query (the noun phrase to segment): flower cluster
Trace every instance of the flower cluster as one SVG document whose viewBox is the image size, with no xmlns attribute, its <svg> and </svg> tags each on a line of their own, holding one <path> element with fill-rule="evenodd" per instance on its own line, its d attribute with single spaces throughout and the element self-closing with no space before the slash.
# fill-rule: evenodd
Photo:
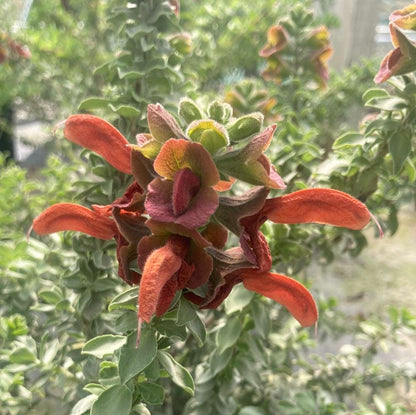
<svg viewBox="0 0 416 415">
<path fill-rule="evenodd" d="M 9 60 L 17 60 L 21 58 L 27 59 L 31 57 L 31 54 L 28 48 L 24 46 L 15 40 L 10 38 L 10 37 L 6 32 L 0 31 L 0 65 Z"/>
<path fill-rule="evenodd" d="M 284 79 L 292 75 L 307 74 L 318 83 L 320 87 L 325 87 L 328 80 L 328 71 L 327 62 L 332 54 L 332 50 L 329 40 L 329 33 L 326 27 L 322 26 L 315 28 L 303 28 L 303 30 L 295 30 L 298 28 L 292 28 L 293 23 L 284 21 L 279 24 L 270 27 L 267 36 L 267 44 L 260 50 L 260 56 L 267 59 L 267 66 L 262 75 L 265 80 L 270 80 L 279 83 Z"/>
<path fill-rule="evenodd" d="M 150 133 L 137 134 L 137 145 L 130 145 L 119 131 L 101 118 L 83 114 L 70 116 L 64 123 L 64 134 L 66 138 L 99 154 L 118 170 L 133 177 L 123 196 L 106 206 L 93 205 L 91 209 L 71 203 L 59 203 L 48 208 L 33 221 L 33 229 L 40 235 L 66 230 L 79 231 L 101 239 L 115 238 L 117 244 L 118 274 L 127 284 L 140 284 L 138 309 L 139 329 L 142 321 L 150 322 L 154 315 L 161 316 L 168 310 L 176 293 L 180 290 L 185 298 L 202 308 L 216 308 L 228 295 L 235 284 L 242 283 L 247 288 L 279 302 L 304 326 L 314 325 L 318 316 L 317 307 L 310 293 L 302 284 L 287 276 L 271 272 L 272 259 L 267 241 L 260 228 L 265 221 L 284 224 L 306 223 L 313 222 L 361 230 L 369 221 L 371 216 L 364 204 L 345 193 L 335 190 L 319 188 L 302 190 L 274 198 L 267 198 L 271 189 L 285 189 L 285 184 L 264 152 L 270 144 L 277 125 L 263 127 L 263 116 L 258 112 L 235 119 L 228 104 L 214 102 L 209 107 L 206 116 L 193 101 L 184 98 L 179 105 L 179 117 L 187 126 L 186 130 L 182 129 L 175 118 L 159 104 L 148 106 L 147 116 Z M 238 196 L 226 193 L 238 179 L 253 186 L 250 190 Z M 240 240 L 237 246 L 225 248 L 230 232 Z"/>
<path fill-rule="evenodd" d="M 410 40 L 403 30 L 416 30 L 416 4 L 412 4 L 402 9 L 394 11 L 389 18 L 389 26 L 391 38 L 394 49 L 387 54 L 383 59 L 381 63 L 380 68 L 374 79 L 375 83 L 379 84 L 385 81 L 395 75 L 402 75 L 416 70 L 416 43 Z"/>
</svg>

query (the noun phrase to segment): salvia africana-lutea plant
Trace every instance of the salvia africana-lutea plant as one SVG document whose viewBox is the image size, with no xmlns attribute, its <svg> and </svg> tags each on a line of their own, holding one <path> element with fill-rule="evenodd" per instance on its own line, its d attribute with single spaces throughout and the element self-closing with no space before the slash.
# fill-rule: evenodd
<svg viewBox="0 0 416 415">
<path fill-rule="evenodd" d="M 264 153 L 271 142 L 276 125 L 263 127 L 263 116 L 258 113 L 234 119 L 230 105 L 214 102 L 209 106 L 207 116 L 190 99 L 182 99 L 179 108 L 179 116 L 187 126 L 185 130 L 181 128 L 176 119 L 159 104 L 148 105 L 147 117 L 150 134 L 138 133 L 136 145 L 129 144 L 119 131 L 102 119 L 95 116 L 83 114 L 71 116 L 63 122 L 64 134 L 67 139 L 99 154 L 118 170 L 131 176 L 131 182 L 123 196 L 106 206 L 94 205 L 90 208 L 70 203 L 58 203 L 46 209 L 33 221 L 33 228 L 40 236 L 64 230 L 78 231 L 105 240 L 115 239 L 117 243 L 118 275 L 130 285 L 139 285 L 138 304 L 137 345 L 146 340 L 141 335 L 144 325 L 152 327 L 154 318 L 166 314 L 179 296 L 202 309 L 216 308 L 222 303 L 236 284 L 242 283 L 246 289 L 259 293 L 280 303 L 305 327 L 314 325 L 319 317 L 314 299 L 306 288 L 294 279 L 271 271 L 272 261 L 268 244 L 259 227 L 267 221 L 286 224 L 315 222 L 354 229 L 363 229 L 371 219 L 371 214 L 363 203 L 343 192 L 324 188 L 307 189 L 276 197 L 268 197 L 272 189 L 283 190 L 286 186 L 275 168 Z M 231 196 L 226 193 L 232 186 L 238 187 L 238 180 L 254 186 L 239 196 Z M 236 241 L 233 247 L 229 247 L 231 241 Z"/>
</svg>

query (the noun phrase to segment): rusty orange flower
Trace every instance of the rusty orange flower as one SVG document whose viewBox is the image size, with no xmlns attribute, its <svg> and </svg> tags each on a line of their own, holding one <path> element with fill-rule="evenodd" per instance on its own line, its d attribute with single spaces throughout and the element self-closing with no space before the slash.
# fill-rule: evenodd
<svg viewBox="0 0 416 415">
<path fill-rule="evenodd" d="M 177 292 L 181 290 L 187 299 L 202 308 L 214 308 L 221 304 L 236 283 L 242 283 L 247 289 L 273 299 L 284 306 L 304 326 L 314 325 L 318 317 L 317 307 L 310 293 L 301 283 L 287 276 L 271 272 L 272 259 L 267 241 L 259 228 L 266 220 L 286 224 L 314 222 L 360 230 L 369 222 L 371 215 L 363 203 L 340 191 L 328 189 L 307 189 L 274 198 L 268 198 L 270 189 L 283 189 L 286 185 L 263 152 L 271 142 L 276 125 L 262 129 L 261 121 L 254 123 L 254 129 L 235 129 L 236 122 L 232 123 L 232 145 L 226 128 L 211 120 L 193 121 L 192 128 L 188 128 L 189 138 L 182 130 L 174 118 L 160 104 L 149 106 L 148 118 L 151 134 L 139 134 L 138 145 L 130 145 L 120 132 L 103 119 L 89 115 L 73 115 L 63 123 L 66 138 L 101 155 L 115 168 L 126 174 L 132 175 L 132 182 L 123 195 L 109 205 L 86 207 L 70 203 L 59 203 L 48 208 L 33 221 L 33 229 L 40 235 L 67 230 L 82 232 L 97 238 L 117 240 L 118 275 L 129 284 L 139 284 L 138 337 L 142 322 L 150 323 L 154 315 L 160 317 L 168 310 Z M 227 190 L 238 179 L 258 186 L 240 196 L 220 196 L 217 192 Z M 239 244 L 233 248 L 224 249 L 230 231 L 239 237 Z M 131 261 L 137 261 L 138 271 L 130 268 Z M 199 295 L 201 286 L 206 295 Z M 228 106 L 222 114 L 228 116 Z M 221 108 L 216 104 L 216 115 Z"/>
</svg>

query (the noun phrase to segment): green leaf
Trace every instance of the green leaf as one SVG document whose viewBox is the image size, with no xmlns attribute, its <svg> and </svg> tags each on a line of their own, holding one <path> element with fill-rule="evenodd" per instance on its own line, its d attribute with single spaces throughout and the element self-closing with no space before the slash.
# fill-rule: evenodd
<svg viewBox="0 0 416 415">
<path fill-rule="evenodd" d="M 266 309 L 265 304 L 259 299 L 258 299 L 251 302 L 252 316 L 254 320 L 255 328 L 263 338 L 266 338 L 270 331 L 271 325 L 269 314 Z"/>
<path fill-rule="evenodd" d="M 193 121 L 203 118 L 203 116 L 202 112 L 199 108 L 195 102 L 188 98 L 184 98 L 180 100 L 178 114 L 184 119 L 187 124 L 189 124 Z"/>
<path fill-rule="evenodd" d="M 399 97 L 393 97 L 377 98 L 373 98 L 368 101 L 365 105 L 370 107 L 377 108 L 382 110 L 389 111 L 400 110 L 405 108 L 408 106 L 408 102 L 404 99 Z"/>
<path fill-rule="evenodd" d="M 101 359 L 105 356 L 113 354 L 115 350 L 119 349 L 121 347 L 126 343 L 127 339 L 125 336 L 117 335 L 101 335 L 103 336 L 98 336 L 90 340 L 83 346 L 82 350 L 82 354 L 92 355 L 96 357 Z"/>
<path fill-rule="evenodd" d="M 135 118 L 139 117 L 141 113 L 140 110 L 136 109 L 135 107 L 126 105 L 122 105 L 118 107 L 116 107 L 110 104 L 110 108 L 116 113 L 123 117 L 130 118 Z"/>
<path fill-rule="evenodd" d="M 138 79 L 142 78 L 145 74 L 145 72 L 135 71 L 128 71 L 130 70 L 125 71 L 119 67 L 117 67 L 117 69 L 118 75 L 120 79 Z"/>
<path fill-rule="evenodd" d="M 304 412 L 305 413 L 312 413 L 316 412 L 316 406 L 315 399 L 313 393 L 309 391 L 304 391 L 306 392 L 300 392 L 296 394 L 294 399 L 297 404 Z"/>
<path fill-rule="evenodd" d="M 390 137 L 389 141 L 388 141 L 390 153 L 393 159 L 393 168 L 394 174 L 398 174 L 401 170 L 405 161 L 409 155 L 412 149 L 412 143 L 411 141 L 412 137 L 410 131 L 404 131 L 400 134 L 396 134 Z"/>
<path fill-rule="evenodd" d="M 97 398 L 97 396 L 93 395 L 89 395 L 77 402 L 77 403 L 73 408 L 71 411 L 70 415 L 83 415 L 87 410 L 88 412 Z"/>
<path fill-rule="evenodd" d="M 122 385 L 114 385 L 102 393 L 93 404 L 91 410 L 91 415 L 130 415 L 132 403 L 132 393 L 126 386 Z"/>
<path fill-rule="evenodd" d="M 227 103 L 220 102 L 218 101 L 214 101 L 209 105 L 208 110 L 208 114 L 210 118 L 218 122 L 223 124 L 226 123 L 233 113 L 233 110 L 231 106 Z"/>
<path fill-rule="evenodd" d="M 151 415 L 151 413 L 148 408 L 147 408 L 145 404 L 141 403 L 134 407 L 135 413 L 135 414 L 140 415 Z"/>
<path fill-rule="evenodd" d="M 366 106 L 369 100 L 377 98 L 383 98 L 389 96 L 386 90 L 377 88 L 371 88 L 364 92 L 363 96 L 362 98 Z"/>
<path fill-rule="evenodd" d="M 191 321 L 196 318 L 197 315 L 195 306 L 185 299 L 181 298 L 179 302 L 178 310 L 177 315 L 177 323 L 180 327 L 181 326 Z"/>
<path fill-rule="evenodd" d="M 244 286 L 240 284 L 241 285 L 236 285 L 233 289 L 231 293 L 224 302 L 226 314 L 231 314 L 237 311 L 240 311 L 246 306 L 250 303 L 255 293 L 244 288 Z"/>
<path fill-rule="evenodd" d="M 120 309 L 126 309 L 136 311 L 137 309 L 138 290 L 136 286 L 127 290 L 113 298 L 108 307 L 108 311 L 112 311 Z"/>
<path fill-rule="evenodd" d="M 257 133 L 259 133 L 262 127 L 264 118 L 263 114 L 259 113 L 253 113 L 239 118 L 227 127 L 228 134 L 231 141 L 238 141 Z"/>
<path fill-rule="evenodd" d="M 104 385 L 97 383 L 90 383 L 86 385 L 85 385 L 83 389 L 85 391 L 97 396 L 99 395 L 106 389 Z"/>
<path fill-rule="evenodd" d="M 414 182 L 416 179 L 416 168 L 413 162 L 410 158 L 407 158 L 405 164 L 405 168 L 407 173 L 409 177 L 410 182 Z"/>
<path fill-rule="evenodd" d="M 32 363 L 36 361 L 36 357 L 34 353 L 26 347 L 20 347 L 14 350 L 13 350 L 9 356 L 9 359 L 10 363 L 19 364 Z"/>
<path fill-rule="evenodd" d="M 132 311 L 128 310 L 130 311 L 125 311 L 123 314 L 118 317 L 115 323 L 114 329 L 118 332 L 126 333 L 136 329 L 137 329 L 137 313 L 136 311 Z"/>
<path fill-rule="evenodd" d="M 367 124 L 365 131 L 365 135 L 367 136 L 374 133 L 374 132 L 379 130 L 386 131 L 397 130 L 401 128 L 401 120 L 397 119 L 378 118 Z"/>
<path fill-rule="evenodd" d="M 386 405 L 383 401 L 378 395 L 374 395 L 373 398 L 374 403 L 378 410 L 380 414 L 387 414 L 387 409 Z"/>
<path fill-rule="evenodd" d="M 90 97 L 81 102 L 78 108 L 81 111 L 86 111 L 98 109 L 106 109 L 111 102 L 110 100 L 96 97 Z"/>
<path fill-rule="evenodd" d="M 60 348 L 60 344 L 59 339 L 54 339 L 46 344 L 44 348 L 43 347 L 44 352 L 42 357 L 41 358 L 42 361 L 47 364 L 52 362 L 54 359 Z"/>
<path fill-rule="evenodd" d="M 185 326 L 177 326 L 176 319 L 174 320 L 160 320 L 155 323 L 154 327 L 155 327 L 157 331 L 166 336 L 171 337 L 176 337 L 184 341 L 187 337 L 187 334 Z"/>
<path fill-rule="evenodd" d="M 187 134 L 193 141 L 200 142 L 212 155 L 221 148 L 229 144 L 229 139 L 228 134 L 224 127 L 220 124 L 212 120 L 207 119 L 205 120 L 199 120 L 192 122 L 189 126 L 187 130 Z"/>
<path fill-rule="evenodd" d="M 44 301 L 49 304 L 56 304 L 62 300 L 62 299 L 61 295 L 60 295 L 54 291 L 48 290 L 42 290 L 44 291 L 40 291 L 38 295 Z"/>
<path fill-rule="evenodd" d="M 132 38 L 138 35 L 148 34 L 157 29 L 153 26 L 149 26 L 145 24 L 134 24 L 136 25 L 129 26 L 126 30 L 126 34 L 131 38 Z"/>
<path fill-rule="evenodd" d="M 196 314 L 196 318 L 186 323 L 186 326 L 188 329 L 196 339 L 198 342 L 199 348 L 203 346 L 206 340 L 206 329 L 204 324 L 200 317 Z"/>
<path fill-rule="evenodd" d="M 169 353 L 162 351 L 158 351 L 158 359 L 160 363 L 166 370 L 172 378 L 172 381 L 188 393 L 192 395 L 194 394 L 194 382 L 188 370 L 178 363 Z"/>
<path fill-rule="evenodd" d="M 141 335 L 139 344 L 137 348 L 135 347 L 136 337 L 136 332 L 134 332 L 129 336 L 127 345 L 121 349 L 119 363 L 120 382 L 125 383 L 133 377 L 145 369 L 155 358 L 157 351 L 157 341 L 155 332 L 150 329 L 143 329 Z"/>
<path fill-rule="evenodd" d="M 233 355 L 233 350 L 230 348 L 221 353 L 220 354 L 219 350 L 215 350 L 213 354 L 211 355 L 210 360 L 210 370 L 211 372 L 214 376 L 221 372 L 227 366 L 231 359 Z"/>
<path fill-rule="evenodd" d="M 288 401 L 283 400 L 278 403 L 276 408 L 280 411 L 278 411 L 279 415 L 280 413 L 286 415 L 304 415 L 304 412 L 293 403 L 289 401 Z"/>
<path fill-rule="evenodd" d="M 219 349 L 220 354 L 229 348 L 231 348 L 237 342 L 241 333 L 242 329 L 242 324 L 238 315 L 233 318 L 228 319 L 225 325 L 217 332 L 216 339 L 216 343 Z"/>
<path fill-rule="evenodd" d="M 264 411 L 261 407 L 255 406 L 244 406 L 238 413 L 238 415 L 266 415 Z"/>
<path fill-rule="evenodd" d="M 338 137 L 333 144 L 333 149 L 337 149 L 354 146 L 357 145 L 362 145 L 363 141 L 363 135 L 360 133 L 352 132 L 348 132 Z"/>
<path fill-rule="evenodd" d="M 160 385 L 148 382 L 138 384 L 139 388 L 143 401 L 148 404 L 153 405 L 161 405 L 164 400 L 164 388 Z"/>
</svg>

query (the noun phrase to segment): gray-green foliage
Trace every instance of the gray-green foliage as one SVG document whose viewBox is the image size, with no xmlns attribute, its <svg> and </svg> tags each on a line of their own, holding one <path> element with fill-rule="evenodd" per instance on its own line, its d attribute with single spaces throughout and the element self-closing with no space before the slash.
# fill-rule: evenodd
<svg viewBox="0 0 416 415">
<path fill-rule="evenodd" d="M 175 106 L 177 101 L 190 87 L 189 79 L 185 79 L 181 66 L 185 55 L 189 54 L 192 48 L 190 36 L 182 32 L 178 18 L 172 10 L 169 2 L 160 0 L 150 1 L 135 0 L 124 6 L 120 6 L 113 9 L 108 19 L 113 31 L 113 41 L 114 57 L 94 70 L 94 77 L 103 79 L 102 96 L 96 92 L 96 97 L 89 97 L 82 102 L 78 108 L 82 111 L 98 111 L 113 119 L 118 128 L 129 138 L 146 128 L 146 109 L 148 104 L 160 102 Z"/>
<path fill-rule="evenodd" d="M 400 414 L 408 412 L 395 401 L 394 386 L 400 381 L 415 385 L 415 363 L 386 365 L 378 361 L 378 354 L 415 332 L 415 318 L 405 310 L 391 309 L 389 315 L 361 319 L 340 314 L 335 300 L 321 300 L 318 336 L 296 324 L 281 307 L 237 287 L 220 310 L 199 312 L 185 300 L 177 298 L 169 312 L 143 329 L 139 348 L 135 349 L 137 322 L 137 290 L 121 284 L 115 275 L 115 244 L 69 234 L 26 241 L 25 234 L 34 216 L 51 203 L 74 200 L 85 205 L 111 203 L 126 188 L 129 179 L 114 170 L 97 156 L 86 153 L 89 164 L 82 165 L 68 148 L 65 152 L 73 164 L 67 165 L 52 157 L 41 181 L 29 180 L 23 170 L 13 165 L 1 167 L 0 198 L 2 235 L 0 241 L 1 290 L 0 351 L 0 413 L 7 415 L 48 412 L 73 414 L 211 414 L 226 413 L 231 415 L 296 414 Z M 340 154 L 337 167 L 326 170 L 322 163 L 328 156 L 341 124 L 345 125 L 343 109 L 356 100 L 355 86 L 368 76 L 367 69 L 350 72 L 346 81 L 335 81 L 327 93 L 305 90 L 301 81 L 293 79 L 280 90 L 270 90 L 277 96 L 279 112 L 286 117 L 279 125 L 272 153 L 279 173 L 283 174 L 291 190 L 324 183 L 359 195 L 365 190 L 358 177 L 367 177 L 368 155 L 378 155 L 372 147 L 387 143 L 383 165 L 376 165 L 382 187 L 373 196 L 372 206 L 377 207 L 397 196 L 399 190 L 409 191 L 409 177 L 414 182 L 413 149 L 407 145 L 397 147 L 387 133 L 413 132 L 413 95 L 410 77 L 389 98 L 382 92 L 371 92 L 366 96 L 373 108 L 383 106 L 381 115 L 361 132 L 339 138 L 335 144 Z M 132 135 L 143 121 L 145 103 L 156 100 L 163 101 L 184 81 L 172 73 L 173 61 L 156 56 L 179 58 L 159 33 L 159 23 L 175 18 L 162 2 L 137 1 L 137 6 L 151 3 L 161 12 L 148 33 L 139 24 L 137 32 L 122 23 L 132 13 L 123 7 L 114 15 L 116 26 L 121 28 L 121 47 L 127 51 L 99 70 L 106 74 L 109 83 L 108 100 L 84 101 L 84 110 L 106 106 L 118 120 L 119 126 Z M 282 271 L 302 271 L 318 247 L 330 258 L 341 249 L 352 251 L 364 243 L 360 233 L 316 227 L 275 225 L 263 228 L 270 241 L 276 267 Z M 337 354 L 317 354 L 316 344 L 347 335 L 346 344 Z M 154 54 L 164 66 L 143 73 L 133 62 Z M 247 113 L 257 111 L 256 100 L 248 99 Z M 391 210 L 389 228 L 392 232 L 397 221 Z M 154 82 L 153 71 L 162 76 L 160 83 Z M 153 39 L 161 48 L 148 47 Z M 134 96 L 135 87 L 140 88 L 140 98 Z M 363 142 L 371 152 L 363 154 Z M 210 72 L 202 65 L 201 74 Z"/>
</svg>

